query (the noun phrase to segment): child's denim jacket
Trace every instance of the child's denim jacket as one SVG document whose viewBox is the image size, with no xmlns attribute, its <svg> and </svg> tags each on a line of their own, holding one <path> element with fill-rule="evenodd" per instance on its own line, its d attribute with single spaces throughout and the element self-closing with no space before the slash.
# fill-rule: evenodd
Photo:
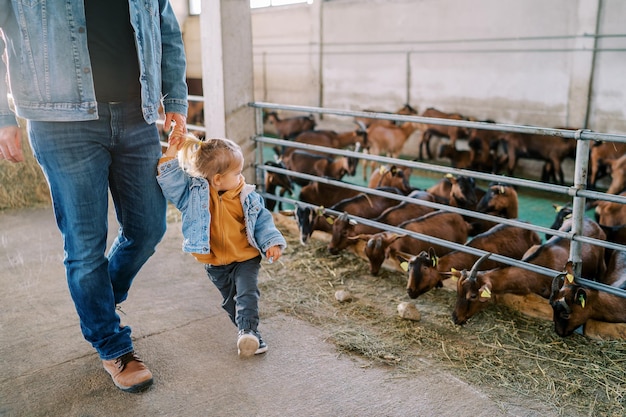
<svg viewBox="0 0 626 417">
<path fill-rule="evenodd" d="M 211 217 L 209 209 L 209 184 L 207 179 L 189 176 L 179 165 L 178 160 L 175 158 L 159 164 L 157 180 L 163 191 L 165 197 L 175 205 L 182 214 L 183 252 L 206 254 L 210 252 L 210 225 Z M 279 245 L 283 250 L 286 246 L 286 241 L 274 223 L 272 215 L 264 206 L 263 198 L 255 191 L 255 186 L 246 184 L 240 194 L 246 226 L 246 233 L 249 243 L 260 251 L 262 255 L 272 246 Z"/>
</svg>

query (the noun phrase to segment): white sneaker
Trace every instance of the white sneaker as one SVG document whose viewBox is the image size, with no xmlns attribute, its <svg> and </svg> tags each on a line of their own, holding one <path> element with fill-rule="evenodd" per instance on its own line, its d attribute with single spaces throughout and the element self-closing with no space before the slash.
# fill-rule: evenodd
<svg viewBox="0 0 626 417">
<path fill-rule="evenodd" d="M 238 352 L 239 357 L 249 357 L 254 355 L 259 348 L 260 344 L 259 339 L 252 330 L 240 330 L 238 336 L 237 344 Z"/>
</svg>

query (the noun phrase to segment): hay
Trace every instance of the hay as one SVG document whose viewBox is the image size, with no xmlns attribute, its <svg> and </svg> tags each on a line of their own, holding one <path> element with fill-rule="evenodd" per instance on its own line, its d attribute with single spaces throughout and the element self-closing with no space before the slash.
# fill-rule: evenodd
<svg viewBox="0 0 626 417">
<path fill-rule="evenodd" d="M 0 210 L 25 208 L 50 205 L 50 198 L 48 186 L 41 170 L 33 155 L 27 139 L 26 129 L 22 129 L 22 147 L 25 161 L 20 163 L 13 163 L 3 160 L 0 161 Z"/>
<path fill-rule="evenodd" d="M 535 404 L 551 408 L 565 415 L 623 416 L 626 411 L 626 343 L 622 341 L 597 341 L 577 335 L 562 339 L 553 330 L 551 322 L 532 318 L 500 305 L 495 305 L 477 315 L 464 326 L 456 326 L 450 319 L 456 293 L 443 289 L 430 291 L 415 301 L 423 319 L 419 322 L 399 319 L 396 309 L 397 304 L 408 299 L 405 292 L 405 277 L 397 272 L 385 271 L 378 277 L 371 277 L 365 261 L 347 250 L 336 256 L 329 255 L 325 242 L 313 239 L 304 251 L 291 227 L 286 227 L 277 216 L 277 223 L 288 239 L 289 247 L 279 262 L 264 267 L 260 282 L 262 294 L 262 315 L 266 317 L 280 312 L 305 320 L 326 330 L 340 352 L 359 355 L 374 365 L 391 366 L 395 373 L 416 373 L 423 361 L 427 361 L 469 383 L 489 392 L 493 400 L 508 404 L 512 393 L 529 401 L 522 406 L 528 408 Z M 347 289 L 356 297 L 351 303 L 340 303 L 334 299 L 334 292 L 340 289 Z"/>
</svg>

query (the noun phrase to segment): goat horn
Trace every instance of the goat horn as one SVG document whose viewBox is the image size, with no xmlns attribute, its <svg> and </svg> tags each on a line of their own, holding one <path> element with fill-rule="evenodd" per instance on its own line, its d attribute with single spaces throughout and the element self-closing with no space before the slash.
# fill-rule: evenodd
<svg viewBox="0 0 626 417">
<path fill-rule="evenodd" d="M 470 271 L 469 275 L 469 279 L 473 280 L 475 281 L 478 270 L 479 265 L 485 260 L 490 257 L 491 253 L 487 253 L 477 260 Z"/>
</svg>

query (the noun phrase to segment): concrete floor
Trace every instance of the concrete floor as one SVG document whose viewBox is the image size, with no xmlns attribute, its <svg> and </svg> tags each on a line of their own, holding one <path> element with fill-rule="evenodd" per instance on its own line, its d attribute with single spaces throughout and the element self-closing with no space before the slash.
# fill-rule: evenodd
<svg viewBox="0 0 626 417">
<path fill-rule="evenodd" d="M 155 385 L 144 394 L 127 394 L 115 388 L 94 350 L 82 337 L 65 282 L 62 243 L 50 208 L 0 212 L 0 368 L 0 416 L 126 416 L 538 416 L 547 414 L 494 402 L 483 393 L 425 363 L 422 370 L 414 376 L 396 375 L 389 369 L 368 367 L 360 360 L 339 354 L 325 339 L 325 333 L 305 323 L 286 316 L 275 316 L 262 321 L 260 329 L 270 348 L 267 354 L 244 360 L 238 358 L 235 343 L 236 331 L 220 307 L 219 294 L 206 278 L 203 268 L 181 250 L 180 224 L 171 224 L 156 253 L 140 272 L 123 307 L 122 321 L 132 327 L 137 351 L 155 375 Z M 111 232 L 117 225 L 111 220 Z"/>
</svg>

